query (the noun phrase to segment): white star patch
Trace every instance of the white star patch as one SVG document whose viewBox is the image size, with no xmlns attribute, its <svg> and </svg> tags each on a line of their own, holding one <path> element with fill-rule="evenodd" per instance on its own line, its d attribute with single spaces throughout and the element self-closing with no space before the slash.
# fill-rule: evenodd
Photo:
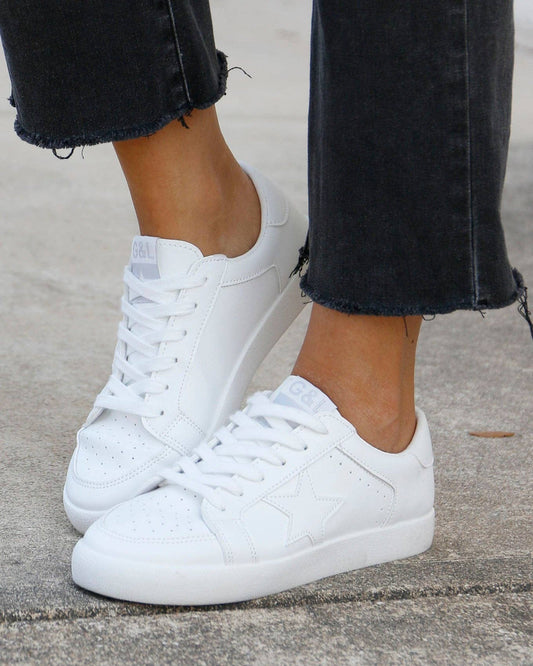
<svg viewBox="0 0 533 666">
<path fill-rule="evenodd" d="M 313 544 L 324 540 L 326 522 L 337 510 L 343 502 L 342 498 L 338 497 L 317 496 L 307 470 L 299 475 L 295 493 L 290 495 L 272 495 L 265 499 L 266 502 L 279 509 L 289 517 L 289 522 L 286 546 L 306 536 L 310 538 Z"/>
</svg>

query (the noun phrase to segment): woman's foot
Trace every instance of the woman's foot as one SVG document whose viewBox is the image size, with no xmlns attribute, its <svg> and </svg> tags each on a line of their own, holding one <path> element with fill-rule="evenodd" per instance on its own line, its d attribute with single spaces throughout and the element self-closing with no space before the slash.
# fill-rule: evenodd
<svg viewBox="0 0 533 666">
<path fill-rule="evenodd" d="M 112 373 L 85 425 L 78 434 L 77 447 L 71 460 L 64 492 L 65 509 L 73 525 L 82 532 L 109 508 L 157 486 L 162 479 L 161 470 L 189 451 L 226 419 L 230 412 L 239 407 L 248 383 L 260 362 L 303 307 L 297 278 L 290 277 L 306 234 L 306 220 L 294 210 L 275 186 L 253 169 L 249 171 L 256 188 L 262 211 L 261 233 L 252 251 L 234 258 L 221 255 L 204 256 L 199 248 L 188 242 L 140 236 L 134 240 L 130 264 L 125 271 L 124 317 L 120 326 Z"/>
</svg>

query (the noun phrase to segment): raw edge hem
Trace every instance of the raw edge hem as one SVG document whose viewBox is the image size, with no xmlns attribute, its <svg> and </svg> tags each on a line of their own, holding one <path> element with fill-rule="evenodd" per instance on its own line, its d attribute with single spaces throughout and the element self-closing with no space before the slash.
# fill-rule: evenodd
<svg viewBox="0 0 533 666">
<path fill-rule="evenodd" d="M 377 306 L 369 304 L 363 305 L 354 303 L 348 299 L 330 297 L 323 294 L 308 283 L 306 274 L 302 278 L 300 284 L 303 293 L 315 303 L 334 310 L 348 314 L 374 315 L 381 316 L 408 316 L 415 315 L 430 316 L 450 313 L 457 310 L 481 311 L 504 308 L 520 300 L 525 295 L 525 285 L 521 274 L 514 267 L 513 272 L 516 288 L 511 296 L 503 300 L 489 303 L 475 303 L 470 300 L 458 301 L 446 303 L 419 305 L 401 305 L 393 307 L 382 305 Z"/>
<path fill-rule="evenodd" d="M 44 149 L 73 149 L 79 147 L 137 138 L 152 135 L 174 120 L 182 120 L 195 109 L 203 110 L 210 107 L 217 103 L 226 93 L 228 70 L 226 55 L 219 51 L 218 55 L 220 64 L 219 85 L 216 95 L 207 102 L 187 104 L 181 106 L 169 113 L 164 115 L 152 122 L 132 127 L 109 130 L 105 132 L 98 132 L 78 135 L 61 139 L 49 137 L 37 132 L 29 132 L 22 126 L 17 117 L 14 123 L 14 129 L 16 133 L 23 141 Z"/>
</svg>

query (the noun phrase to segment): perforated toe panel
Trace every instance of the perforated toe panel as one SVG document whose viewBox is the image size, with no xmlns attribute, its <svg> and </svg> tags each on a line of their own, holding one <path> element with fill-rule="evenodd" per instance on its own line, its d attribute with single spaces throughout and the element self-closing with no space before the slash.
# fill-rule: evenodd
<svg viewBox="0 0 533 666">
<path fill-rule="evenodd" d="M 106 411 L 99 418 L 86 428 L 82 429 L 78 436 L 78 449 L 76 461 L 76 474 L 86 482 L 102 484 L 111 483 L 147 465 L 150 461 L 165 452 L 166 446 L 159 441 L 144 428 L 140 417 L 116 411 Z"/>
<path fill-rule="evenodd" d="M 156 490 L 137 497 L 130 501 L 126 502 L 109 513 L 104 519 L 105 529 L 124 539 L 147 541 L 168 541 L 193 540 L 205 538 L 212 538 L 212 534 L 201 518 L 200 510 L 201 500 L 196 494 L 176 486 L 165 486 Z"/>
</svg>

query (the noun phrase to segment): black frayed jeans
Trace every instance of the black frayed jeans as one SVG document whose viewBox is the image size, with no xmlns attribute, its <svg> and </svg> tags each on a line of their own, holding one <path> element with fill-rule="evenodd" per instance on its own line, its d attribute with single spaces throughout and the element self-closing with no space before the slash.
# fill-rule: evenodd
<svg viewBox="0 0 533 666">
<path fill-rule="evenodd" d="M 392 315 L 443 313 L 458 309 L 499 308 L 525 296 L 521 275 L 509 266 L 500 216 L 500 206 L 508 149 L 513 58 L 513 9 L 511 0 L 314 0 L 309 133 L 309 180 L 310 232 L 299 265 L 309 264 L 301 286 L 314 302 L 349 313 Z M 0 0 L 0 30 L 12 83 L 12 101 L 17 110 L 15 129 L 22 139 L 45 148 L 67 148 L 147 135 L 196 108 L 212 106 L 225 92 L 227 69 L 225 56 L 215 48 L 208 0 L 82 0 Z"/>
</svg>

